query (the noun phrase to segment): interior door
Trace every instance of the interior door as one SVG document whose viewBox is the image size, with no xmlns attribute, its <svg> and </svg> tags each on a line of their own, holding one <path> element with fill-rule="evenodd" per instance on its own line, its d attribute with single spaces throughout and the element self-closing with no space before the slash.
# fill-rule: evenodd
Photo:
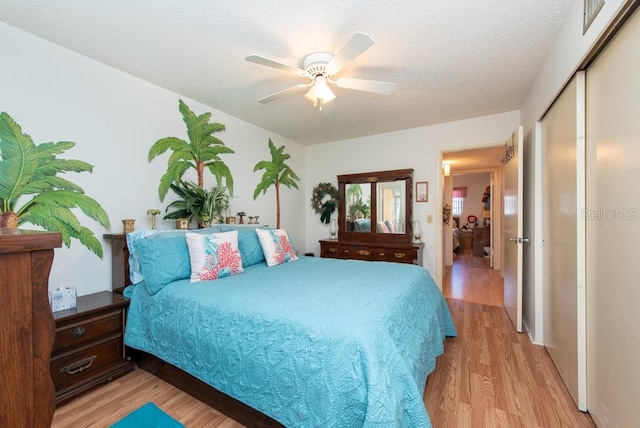
<svg viewBox="0 0 640 428">
<path fill-rule="evenodd" d="M 507 161 L 504 166 L 503 220 L 504 232 L 504 299 L 505 308 L 517 331 L 522 333 L 522 278 L 523 246 L 528 240 L 523 235 L 523 161 L 522 157 L 523 149 L 523 127 L 520 126 L 505 144 L 505 150 L 508 154 Z"/>
</svg>

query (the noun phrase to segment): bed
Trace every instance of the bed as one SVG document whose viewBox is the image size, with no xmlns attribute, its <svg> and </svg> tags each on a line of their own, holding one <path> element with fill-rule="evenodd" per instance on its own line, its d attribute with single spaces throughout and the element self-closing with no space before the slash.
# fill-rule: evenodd
<svg viewBox="0 0 640 428">
<path fill-rule="evenodd" d="M 423 401 L 424 386 L 428 375 L 434 370 L 436 357 L 442 353 L 444 338 L 456 333 L 446 302 L 429 274 L 421 267 L 407 264 L 299 257 L 294 258 L 270 267 L 266 262 L 246 263 L 241 273 L 210 281 L 191 282 L 190 278 L 171 280 L 158 289 L 149 286 L 150 279 L 146 277 L 126 290 L 131 299 L 125 334 L 125 344 L 143 358 L 139 364 L 246 425 L 282 425 L 290 427 L 431 427 Z M 176 263 L 180 257 L 170 251 L 168 255 L 158 252 L 143 264 L 145 274 L 155 265 L 166 272 L 168 263 Z M 238 247 L 258 259 L 253 230 L 241 230 Z M 168 239 L 150 239 L 147 235 L 145 245 L 163 247 Z M 134 252 L 130 264 L 141 263 L 146 254 Z M 128 247 L 143 245 L 132 238 Z M 243 415 L 252 412 L 256 415 L 248 421 Z M 179 235 L 170 240 L 180 245 Z M 212 403 L 222 398 L 222 405 Z"/>
</svg>

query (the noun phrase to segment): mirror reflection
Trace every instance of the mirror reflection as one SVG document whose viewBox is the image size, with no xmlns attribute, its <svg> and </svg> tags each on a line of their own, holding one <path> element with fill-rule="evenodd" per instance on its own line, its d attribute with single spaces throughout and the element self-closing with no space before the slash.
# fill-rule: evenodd
<svg viewBox="0 0 640 428">
<path fill-rule="evenodd" d="M 346 204 L 346 218 L 345 230 L 351 232 L 405 234 L 407 230 L 405 209 L 406 183 L 403 179 L 402 181 L 378 182 L 375 187 L 377 204 L 376 209 L 377 216 L 375 229 L 372 231 L 371 216 L 371 199 L 372 185 L 368 183 L 348 183 L 345 190 Z"/>
<path fill-rule="evenodd" d="M 356 232 L 371 232 L 371 184 L 367 183 L 351 183 L 346 186 L 345 194 L 346 200 L 346 230 Z"/>
<path fill-rule="evenodd" d="M 410 243 L 412 238 L 412 203 L 413 169 L 400 169 L 395 170 L 338 175 L 339 199 L 338 220 L 338 241 L 344 242 L 348 241 L 387 244 L 401 244 Z"/>
<path fill-rule="evenodd" d="M 377 183 L 377 216 L 378 223 L 377 228 L 377 232 L 382 233 L 393 233 L 402 234 L 406 233 L 405 214 L 404 210 L 405 206 L 406 183 L 403 181 L 383 182 Z"/>
</svg>

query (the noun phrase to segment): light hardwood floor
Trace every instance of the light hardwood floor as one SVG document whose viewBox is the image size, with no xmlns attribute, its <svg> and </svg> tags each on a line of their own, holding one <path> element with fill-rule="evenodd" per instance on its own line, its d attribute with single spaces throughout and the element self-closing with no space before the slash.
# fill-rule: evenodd
<svg viewBox="0 0 640 428">
<path fill-rule="evenodd" d="M 430 375 L 424 395 L 425 404 L 435 428 L 446 427 L 595 427 L 590 417 L 578 411 L 571 399 L 545 349 L 531 344 L 526 334 L 515 332 L 501 303 L 502 279 L 498 273 L 490 269 L 453 267 L 445 275 L 443 292 L 447 298 L 458 332 L 458 337 L 445 339 L 445 354 L 439 357 L 435 371 Z M 131 373 L 84 395 L 56 410 L 52 428 L 105 427 L 117 421 L 140 406 L 151 401 L 189 428 L 238 428 L 242 426 L 163 381 L 137 368 Z"/>
<path fill-rule="evenodd" d="M 473 256 L 473 250 L 469 248 L 467 249 L 459 249 L 457 254 L 454 253 L 453 258 L 453 266 L 462 266 L 482 268 L 491 268 L 491 262 L 490 258 L 481 257 L 477 256 Z"/>
<path fill-rule="evenodd" d="M 472 267 L 468 267 L 455 264 L 446 268 L 443 277 L 443 294 L 447 298 L 462 300 L 469 302 L 504 307 L 503 279 L 497 270 L 484 268 Z"/>
</svg>

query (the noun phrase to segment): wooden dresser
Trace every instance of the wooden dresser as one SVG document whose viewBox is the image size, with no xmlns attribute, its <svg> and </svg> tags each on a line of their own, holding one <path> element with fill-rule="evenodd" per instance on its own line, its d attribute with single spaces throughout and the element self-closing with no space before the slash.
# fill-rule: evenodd
<svg viewBox="0 0 640 428">
<path fill-rule="evenodd" d="M 122 375 L 133 369 L 133 362 L 126 354 L 123 342 L 126 312 L 130 300 L 119 294 L 106 291 L 78 297 L 76 308 L 53 313 L 56 325 L 55 340 L 50 364 L 51 376 L 55 384 L 56 396 L 56 405 L 61 405 L 84 391 L 107 382 L 114 378 Z"/>
<path fill-rule="evenodd" d="M 0 229 L 0 279 L 2 286 L 2 297 L 0 301 L 0 366 L 2 370 L 2 384 L 0 388 L 0 427 L 49 427 L 53 418 L 55 393 L 49 370 L 49 361 L 54 339 L 54 322 L 48 299 L 48 281 L 54 255 L 54 248 L 61 247 L 61 233 L 24 231 L 24 230 L 12 231 Z"/>
<path fill-rule="evenodd" d="M 422 252 L 424 247 L 424 243 L 416 244 L 390 243 L 372 242 L 374 243 L 362 243 L 350 241 L 327 240 L 320 240 L 321 252 L 321 257 L 327 258 L 348 259 L 355 259 L 371 261 L 383 261 L 405 263 L 422 265 Z"/>
<path fill-rule="evenodd" d="M 491 242 L 490 233 L 490 227 L 474 227 L 473 230 L 473 256 L 482 257 L 484 256 L 484 247 L 489 247 Z"/>
</svg>

